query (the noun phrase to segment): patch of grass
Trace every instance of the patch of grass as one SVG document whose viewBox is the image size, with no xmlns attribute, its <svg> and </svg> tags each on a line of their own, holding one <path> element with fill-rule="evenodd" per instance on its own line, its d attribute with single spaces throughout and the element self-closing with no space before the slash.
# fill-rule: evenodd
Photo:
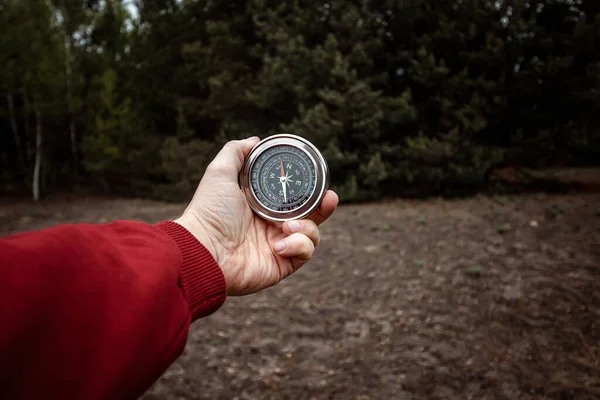
<svg viewBox="0 0 600 400">
<path fill-rule="evenodd" d="M 510 231 L 511 229 L 511 224 L 509 223 L 504 223 L 497 226 L 496 229 L 497 232 L 503 234 L 501 233 L 506 233 Z"/>
<path fill-rule="evenodd" d="M 425 224 L 426 222 L 426 217 L 424 216 L 419 216 L 417 219 L 417 223 L 421 224 Z"/>
<path fill-rule="evenodd" d="M 389 222 L 381 224 L 374 222 L 370 224 L 370 230 L 374 232 L 379 231 L 389 231 L 393 228 L 393 224 L 389 223 Z"/>
<path fill-rule="evenodd" d="M 393 225 L 392 224 L 388 222 L 389 223 L 384 223 L 382 227 L 382 230 L 387 231 L 391 230 L 393 227 Z"/>
<path fill-rule="evenodd" d="M 481 275 L 483 271 L 483 267 L 480 265 L 475 265 L 471 266 L 466 269 L 466 273 L 471 276 L 479 276 Z"/>
<path fill-rule="evenodd" d="M 450 232 L 454 230 L 454 226 L 452 225 L 447 225 L 443 227 L 442 227 L 441 231 L 445 233 Z"/>
<path fill-rule="evenodd" d="M 503 206 L 508 204 L 508 198 L 504 195 L 497 195 L 493 197 L 495 198 L 494 199 L 498 204 L 503 205 Z"/>
<path fill-rule="evenodd" d="M 564 213 L 564 210 L 560 205 L 556 204 L 552 204 L 552 205 L 546 208 L 546 213 L 549 217 L 554 218 Z"/>
<path fill-rule="evenodd" d="M 425 262 L 425 261 L 421 259 L 416 259 L 418 260 L 414 260 L 415 265 L 420 266 L 418 267 L 424 266 Z"/>
</svg>

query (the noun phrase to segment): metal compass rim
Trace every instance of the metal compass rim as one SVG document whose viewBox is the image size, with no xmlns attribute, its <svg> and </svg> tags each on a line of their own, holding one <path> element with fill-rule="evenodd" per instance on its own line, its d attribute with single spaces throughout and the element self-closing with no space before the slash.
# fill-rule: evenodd
<svg viewBox="0 0 600 400">
<path fill-rule="evenodd" d="M 286 221 L 306 218 L 313 214 L 318 208 L 329 186 L 329 171 L 327 163 L 320 151 L 308 140 L 300 136 L 287 133 L 281 133 L 267 137 L 262 140 L 254 147 L 246 158 L 240 176 L 240 186 L 252 211 L 264 219 L 276 222 L 282 222 Z M 315 186 L 308 198 L 308 200 L 299 207 L 293 210 L 281 211 L 274 210 L 266 206 L 258 200 L 251 185 L 252 171 L 255 163 L 259 156 L 268 150 L 277 146 L 288 146 L 293 147 L 303 152 L 313 164 L 315 172 Z"/>
</svg>

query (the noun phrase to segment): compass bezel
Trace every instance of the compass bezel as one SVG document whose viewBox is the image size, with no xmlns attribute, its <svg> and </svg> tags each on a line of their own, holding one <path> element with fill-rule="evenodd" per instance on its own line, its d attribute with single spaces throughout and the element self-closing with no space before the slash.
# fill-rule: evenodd
<svg viewBox="0 0 600 400">
<path fill-rule="evenodd" d="M 307 218 L 317 210 L 329 186 L 329 169 L 326 160 L 317 148 L 309 141 L 299 136 L 285 133 L 270 136 L 262 140 L 254 147 L 246 158 L 240 174 L 240 186 L 251 209 L 258 215 L 267 220 L 278 222 Z M 274 210 L 259 201 L 252 187 L 251 179 L 255 163 L 259 157 L 266 151 L 276 146 L 287 146 L 296 148 L 306 154 L 308 158 L 313 164 L 315 176 L 315 185 L 314 189 L 306 202 L 294 210 L 282 211 Z"/>
</svg>

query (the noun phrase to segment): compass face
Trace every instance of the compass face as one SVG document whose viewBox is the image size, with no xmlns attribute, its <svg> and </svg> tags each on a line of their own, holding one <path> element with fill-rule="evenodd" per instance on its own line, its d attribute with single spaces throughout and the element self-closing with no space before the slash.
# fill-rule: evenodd
<svg viewBox="0 0 600 400">
<path fill-rule="evenodd" d="M 265 207 L 276 212 L 283 212 L 295 210 L 307 202 L 315 190 L 316 185 L 315 166 L 309 155 L 299 148 L 287 145 L 277 145 L 266 150 L 257 157 L 250 172 L 250 182 L 252 190 L 257 200 Z"/>
</svg>

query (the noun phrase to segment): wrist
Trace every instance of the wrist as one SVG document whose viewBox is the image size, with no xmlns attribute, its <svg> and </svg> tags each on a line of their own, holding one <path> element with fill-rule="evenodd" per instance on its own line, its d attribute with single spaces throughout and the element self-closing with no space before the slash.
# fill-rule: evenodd
<svg viewBox="0 0 600 400">
<path fill-rule="evenodd" d="M 224 302 L 226 298 L 227 284 L 223 273 L 209 249 L 187 228 L 180 223 L 173 221 L 163 221 L 156 224 L 157 228 L 170 237 L 179 250 L 180 258 L 179 284 L 186 300 L 193 320 L 209 315 L 218 309 Z"/>
<path fill-rule="evenodd" d="M 209 252 L 221 268 L 222 256 L 215 240 L 210 235 L 197 217 L 186 212 L 181 216 L 172 222 L 179 224 L 200 242 Z"/>
<path fill-rule="evenodd" d="M 228 295 L 236 293 L 236 291 L 234 283 L 238 280 L 239 271 L 231 268 L 232 261 L 230 254 L 224 246 L 210 233 L 211 229 L 204 224 L 199 216 L 192 212 L 186 211 L 182 216 L 173 221 L 181 226 L 188 231 L 210 252 L 220 269 L 224 277 Z"/>
</svg>

